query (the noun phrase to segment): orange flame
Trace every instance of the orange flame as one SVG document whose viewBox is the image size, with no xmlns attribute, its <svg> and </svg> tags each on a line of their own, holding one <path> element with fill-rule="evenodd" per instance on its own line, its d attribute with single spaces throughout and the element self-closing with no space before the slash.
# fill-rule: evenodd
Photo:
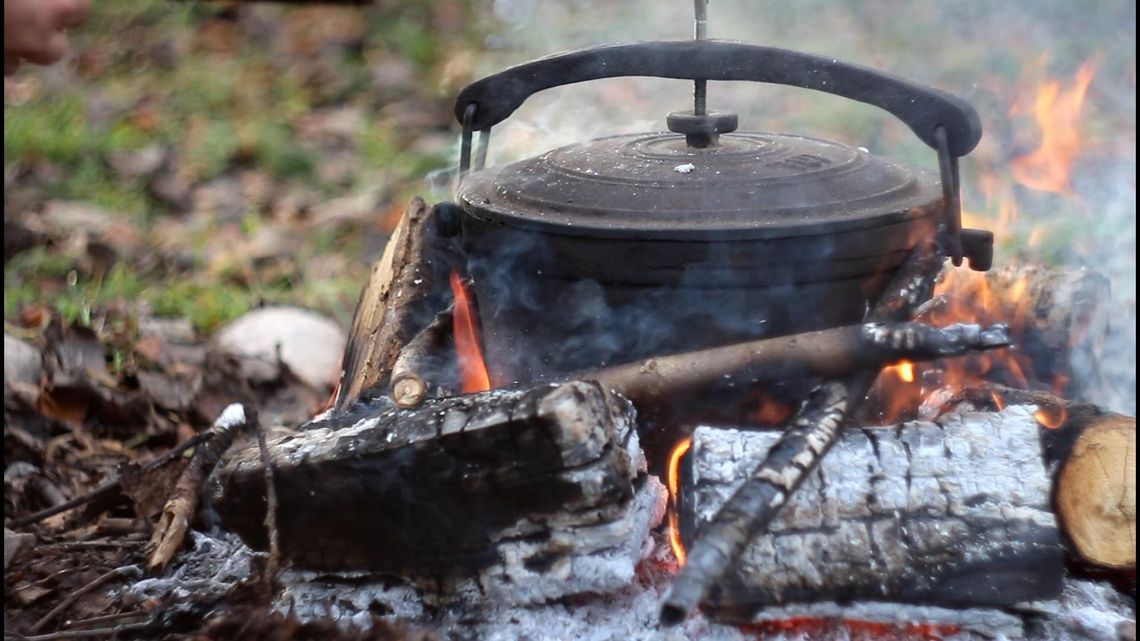
<svg viewBox="0 0 1140 641">
<path fill-rule="evenodd" d="M 692 438 L 688 437 L 678 443 L 671 452 L 667 470 L 667 484 L 670 497 L 671 506 L 668 512 L 668 530 L 669 542 L 679 566 L 684 566 L 686 559 L 686 551 L 680 535 L 679 509 L 680 473 L 679 467 L 681 458 L 688 452 L 692 444 Z"/>
<path fill-rule="evenodd" d="M 1095 66 L 1091 60 L 1084 62 L 1078 70 L 1071 87 L 1063 89 L 1058 81 L 1045 82 L 1038 90 L 1033 108 L 1034 117 L 1042 132 L 1040 147 L 1030 153 L 1015 159 L 1011 163 L 1014 180 L 1033 189 L 1067 195 L 1072 193 L 1070 182 L 1071 170 L 1076 158 L 1082 150 L 1084 136 L 1079 120 L 1088 87 L 1095 74 Z M 1011 113 L 1017 114 L 1020 110 L 1016 104 Z"/>
<path fill-rule="evenodd" d="M 461 382 L 461 392 L 465 394 L 483 391 L 491 389 L 490 379 L 480 345 L 470 296 L 458 272 L 452 271 L 450 277 L 450 284 L 455 299 L 454 314 L 454 336 Z"/>
<path fill-rule="evenodd" d="M 1063 395 L 1069 381 L 1062 375 L 1052 382 L 1037 379 L 1031 354 L 1015 348 L 1021 338 L 1037 321 L 1032 303 L 1037 292 L 1031 291 L 1030 272 L 1024 270 L 984 273 L 962 268 L 946 271 L 935 289 L 933 303 L 920 320 L 936 326 L 947 326 L 955 323 L 1008 324 L 1015 347 L 934 362 L 913 363 L 905 361 L 885 368 L 876 382 L 874 397 L 879 408 L 879 419 L 887 424 L 914 418 L 920 409 L 937 409 L 955 393 L 965 388 L 993 382 L 1029 390 L 1035 380 L 1038 385 L 1051 383 L 1054 394 Z M 1039 413 L 1038 422 L 1048 427 L 1058 426 L 1065 419 L 1054 413 Z M 995 394 L 995 403 L 1000 410 L 1006 402 Z"/>
</svg>

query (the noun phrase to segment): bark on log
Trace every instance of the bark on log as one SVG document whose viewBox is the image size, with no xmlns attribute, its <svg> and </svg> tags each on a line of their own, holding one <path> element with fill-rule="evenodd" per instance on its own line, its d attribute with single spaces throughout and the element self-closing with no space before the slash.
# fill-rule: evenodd
<svg viewBox="0 0 1140 641">
<path fill-rule="evenodd" d="M 386 385 L 400 350 L 448 304 L 450 292 L 447 282 L 449 272 L 458 262 L 449 242 L 436 232 L 434 212 L 417 196 L 409 202 L 403 216 L 389 239 L 381 258 L 374 265 L 368 281 L 362 292 L 355 312 L 343 358 L 342 373 L 334 409 L 335 414 L 346 412 L 366 391 Z"/>
<path fill-rule="evenodd" d="M 500 562 L 504 541 L 524 539 L 534 544 L 527 565 L 551 563 L 576 549 L 564 537 L 575 529 L 618 521 L 626 512 L 633 493 L 633 481 L 645 467 L 636 442 L 632 405 L 595 384 L 576 382 L 557 386 L 543 385 L 526 390 L 502 390 L 432 401 L 412 410 L 397 410 L 386 397 L 356 407 L 353 413 L 307 424 L 300 432 L 269 442 L 279 500 L 278 524 L 282 554 L 299 567 L 335 570 L 375 570 L 409 576 L 449 576 L 478 571 Z M 213 502 L 226 527 L 238 533 L 251 546 L 264 549 L 265 488 L 258 449 L 252 445 L 228 455 L 211 481 Z"/>
<path fill-rule="evenodd" d="M 704 608 L 720 620 L 750 622 L 758 609 L 768 606 L 821 601 L 887 601 L 958 607 L 1001 606 L 1053 598 L 1059 595 L 1064 568 L 1056 522 L 1049 506 L 1049 481 L 1032 407 L 1014 406 L 1000 413 L 950 414 L 938 423 L 912 422 L 895 427 L 848 430 L 765 532 L 753 538 L 725 581 L 711 589 Z M 700 427 L 696 432 L 685 469 L 681 522 L 683 539 L 710 521 L 737 488 L 752 462 L 765 456 L 779 434 Z"/>
</svg>

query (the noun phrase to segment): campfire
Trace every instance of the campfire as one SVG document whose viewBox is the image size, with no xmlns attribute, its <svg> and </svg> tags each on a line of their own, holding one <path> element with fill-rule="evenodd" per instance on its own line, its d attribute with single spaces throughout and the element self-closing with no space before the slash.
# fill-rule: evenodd
<svg viewBox="0 0 1140 641">
<path fill-rule="evenodd" d="M 211 498 L 224 526 L 256 550 L 271 547 L 291 566 L 291 609 L 332 607 L 354 616 L 337 590 L 364 590 L 383 611 L 423 618 L 431 610 L 542 620 L 536 611 L 608 595 L 612 606 L 654 611 L 646 629 L 677 625 L 710 638 L 839 630 L 872 637 L 939 638 L 968 633 L 990 638 L 1047 630 L 1092 589 L 1082 579 L 1128 580 L 1135 572 L 1135 421 L 1085 401 L 1110 318 L 1108 281 L 1093 271 L 993 263 L 993 241 L 1017 221 L 1012 203 L 996 224 L 961 210 L 958 163 L 982 138 L 977 113 L 954 96 L 873 70 L 791 51 L 706 39 L 700 1 L 695 41 L 613 45 L 548 57 L 475 82 L 460 93 L 454 111 L 463 133 L 457 202 L 411 201 L 361 297 L 333 408 L 288 436 L 230 452 L 211 479 Z M 599 78 L 638 75 L 693 80 L 694 108 L 668 114 L 669 132 L 620 136 L 572 145 L 504 167 L 485 167 L 490 131 L 537 90 Z M 738 117 L 709 107 L 708 80 L 748 80 L 817 89 L 879 106 L 906 124 L 938 157 L 938 176 L 831 141 L 738 130 Z M 1046 131 L 1039 148 L 1013 160 L 1008 176 L 1026 188 L 1067 194 L 1082 98 L 1095 70 L 1082 67 L 1073 88 L 1046 85 L 1031 110 Z"/>
</svg>

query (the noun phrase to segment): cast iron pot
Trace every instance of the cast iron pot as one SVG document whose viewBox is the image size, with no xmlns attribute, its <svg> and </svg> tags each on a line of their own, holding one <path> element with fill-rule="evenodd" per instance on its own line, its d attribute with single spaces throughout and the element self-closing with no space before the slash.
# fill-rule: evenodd
<svg viewBox="0 0 1140 641">
<path fill-rule="evenodd" d="M 952 245 L 958 240 L 957 158 L 972 150 L 982 135 L 978 116 L 969 104 L 951 95 L 867 68 L 787 50 L 723 41 L 686 41 L 612 45 L 561 54 L 514 67 L 471 84 L 458 95 L 454 111 L 464 129 L 458 218 L 479 311 L 487 360 L 494 384 L 539 379 L 650 356 L 859 322 L 909 251 L 919 242 L 944 229 Z M 539 90 L 582 81 L 615 76 L 648 76 L 697 80 L 749 80 L 811 88 L 879 106 L 905 122 L 921 140 L 939 152 L 942 177 L 834 142 L 790 134 L 737 133 L 733 114 L 678 112 L 669 115 L 670 132 L 609 137 L 567 146 L 504 167 L 480 168 L 490 130 Z M 988 269 L 987 233 L 967 230 L 967 253 L 974 268 Z M 481 132 L 475 170 L 470 172 L 473 132 Z"/>
</svg>

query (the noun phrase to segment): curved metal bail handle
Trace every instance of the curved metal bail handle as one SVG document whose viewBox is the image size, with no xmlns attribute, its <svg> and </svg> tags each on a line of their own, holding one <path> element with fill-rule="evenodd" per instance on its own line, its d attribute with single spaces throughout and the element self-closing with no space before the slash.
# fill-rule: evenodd
<svg viewBox="0 0 1140 641">
<path fill-rule="evenodd" d="M 961 207 L 958 158 L 950 153 L 948 138 L 945 127 L 937 126 L 934 133 L 942 187 L 949 244 L 949 254 L 952 264 L 956 267 L 961 265 L 963 257 L 963 250 L 961 236 Z"/>
<path fill-rule="evenodd" d="M 461 178 L 471 170 L 471 151 L 474 134 L 474 123 L 478 108 L 476 103 L 469 103 L 463 112 L 459 172 Z M 480 170 L 484 168 L 486 160 L 491 127 L 479 130 L 480 136 L 478 146 L 475 152 L 475 170 Z"/>
</svg>

